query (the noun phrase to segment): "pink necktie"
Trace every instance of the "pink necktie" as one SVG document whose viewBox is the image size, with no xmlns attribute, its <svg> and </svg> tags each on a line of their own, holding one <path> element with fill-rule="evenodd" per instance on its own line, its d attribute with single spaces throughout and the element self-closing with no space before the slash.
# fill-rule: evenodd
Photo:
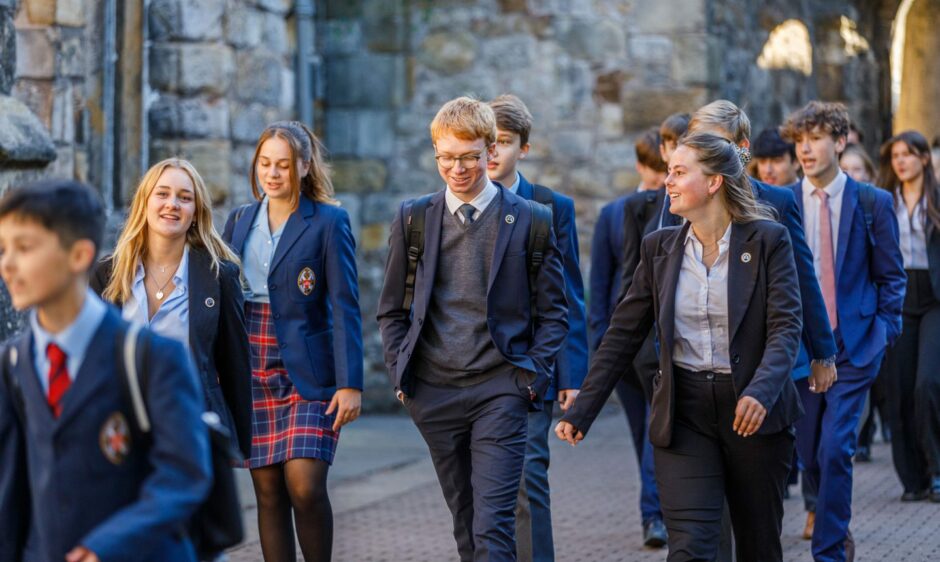
<svg viewBox="0 0 940 562">
<path fill-rule="evenodd" d="M 814 194 L 820 199 L 819 216 L 819 248 L 821 288 L 831 327 L 834 331 L 838 325 L 838 319 L 836 305 L 836 290 L 834 270 L 834 256 L 830 209 L 828 203 L 829 194 L 821 189 L 816 188 Z"/>
</svg>

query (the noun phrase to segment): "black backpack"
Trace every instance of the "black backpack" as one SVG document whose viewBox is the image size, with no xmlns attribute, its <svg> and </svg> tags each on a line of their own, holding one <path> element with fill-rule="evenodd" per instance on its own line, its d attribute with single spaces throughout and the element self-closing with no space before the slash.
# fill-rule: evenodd
<svg viewBox="0 0 940 562">
<path fill-rule="evenodd" d="M 527 260 L 528 282 L 531 289 L 535 284 L 537 275 L 543 261 L 546 247 L 550 239 L 552 224 L 553 194 L 549 188 L 539 185 L 534 185 L 534 200 L 526 200 L 532 215 L 528 236 L 527 251 Z M 415 200 L 409 208 L 406 221 L 405 240 L 408 258 L 404 297 L 402 307 L 410 311 L 413 301 L 417 267 L 424 250 L 424 235 L 426 210 L 434 194 L 428 194 Z M 534 332 L 535 306 L 535 295 L 530 291 L 530 317 L 533 322 L 532 328 Z"/>
<path fill-rule="evenodd" d="M 242 460 L 241 454 L 233 447 L 230 433 L 216 413 L 209 411 L 202 414 L 202 421 L 206 424 L 209 434 L 212 471 L 212 484 L 208 495 L 191 519 L 187 532 L 200 560 L 210 560 L 223 551 L 240 543 L 245 537 L 233 465 Z M 136 429 L 146 442 L 150 439 L 150 419 L 142 390 L 147 387 L 150 336 L 137 324 L 131 324 L 127 331 L 118 331 L 116 350 L 119 356 L 116 364 L 123 365 L 122 391 L 126 403 L 130 405 Z"/>
</svg>

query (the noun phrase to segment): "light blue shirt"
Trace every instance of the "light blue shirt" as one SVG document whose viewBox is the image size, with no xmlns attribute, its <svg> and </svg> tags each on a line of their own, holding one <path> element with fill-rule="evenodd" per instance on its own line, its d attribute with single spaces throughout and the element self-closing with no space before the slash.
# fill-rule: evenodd
<svg viewBox="0 0 940 562">
<path fill-rule="evenodd" d="M 895 211 L 899 226 L 899 241 L 905 269 L 910 270 L 928 270 L 929 266 L 927 250 L 926 221 L 926 198 L 922 198 L 920 202 L 915 206 L 913 214 L 909 214 L 905 203 L 902 197 L 898 196 L 895 200 Z"/>
<path fill-rule="evenodd" d="M 171 293 L 165 296 L 152 318 L 149 317 L 148 302 L 145 283 L 145 271 L 142 263 L 138 263 L 133 284 L 131 288 L 131 297 L 123 304 L 122 317 L 126 320 L 147 326 L 156 333 L 179 342 L 189 351 L 189 307 L 188 284 L 188 263 L 189 249 L 188 244 L 184 249 L 180 263 L 172 278 L 172 283 L 175 287 Z M 150 282 L 152 288 L 159 288 L 153 286 L 156 280 L 152 278 Z"/>
<path fill-rule="evenodd" d="M 521 182 L 521 175 L 517 170 L 514 183 L 510 186 L 507 189 L 514 194 L 518 194 L 518 190 Z"/>
<path fill-rule="evenodd" d="M 268 200 L 265 196 L 247 237 L 242 258 L 241 277 L 242 288 L 246 301 L 261 303 L 269 303 L 268 278 L 273 257 L 287 221 L 283 223 L 273 234 L 270 230 L 268 216 Z"/>
<path fill-rule="evenodd" d="M 107 305 L 90 289 L 86 292 L 84 304 L 77 317 L 68 327 L 56 334 L 51 334 L 40 326 L 36 310 L 32 310 L 29 316 L 33 339 L 33 356 L 34 364 L 39 381 L 44 393 L 48 393 L 48 374 L 50 363 L 46 351 L 48 344 L 55 343 L 65 354 L 69 380 L 74 381 L 86 355 L 87 350 L 107 311 Z"/>
<path fill-rule="evenodd" d="M 499 193 L 497 186 L 491 180 L 487 179 L 487 183 L 484 188 L 469 204 L 474 207 L 473 219 L 479 218 L 482 213 Z M 466 218 L 462 213 L 458 213 L 459 208 L 465 203 L 455 195 L 448 185 L 445 189 L 445 202 L 448 209 L 451 214 L 455 214 L 461 222 L 465 222 Z"/>
</svg>

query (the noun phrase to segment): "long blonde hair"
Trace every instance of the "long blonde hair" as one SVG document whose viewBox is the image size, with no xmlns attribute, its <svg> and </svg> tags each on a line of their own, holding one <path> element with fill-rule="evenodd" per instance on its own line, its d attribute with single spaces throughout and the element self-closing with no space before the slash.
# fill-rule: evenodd
<svg viewBox="0 0 940 562">
<path fill-rule="evenodd" d="M 719 175 L 723 177 L 723 188 L 719 192 L 725 206 L 735 223 L 745 223 L 757 220 L 777 220 L 775 211 L 770 207 L 757 200 L 754 194 L 752 185 L 748 177 L 737 145 L 731 140 L 709 133 L 696 133 L 682 137 L 677 145 L 690 147 L 696 154 L 698 162 L 706 175 Z"/>
<path fill-rule="evenodd" d="M 222 239 L 213 226 L 211 201 L 208 190 L 203 180 L 189 161 L 177 158 L 168 158 L 154 165 L 146 172 L 138 186 L 130 206 L 129 213 L 114 250 L 111 279 L 103 293 L 105 299 L 112 302 L 125 302 L 130 297 L 137 266 L 146 255 L 148 241 L 147 202 L 160 177 L 167 168 L 179 169 L 190 177 L 195 191 L 195 210 L 192 224 L 186 235 L 186 242 L 190 247 L 202 249 L 209 254 L 213 273 L 218 276 L 222 259 L 238 264 L 239 260 Z"/>
<path fill-rule="evenodd" d="M 261 134 L 257 143 L 250 170 L 250 180 L 254 197 L 260 201 L 265 193 L 258 184 L 257 164 L 262 146 L 269 138 L 277 137 L 288 142 L 292 161 L 290 181 L 291 185 L 290 205 L 293 211 L 299 206 L 299 196 L 304 195 L 316 202 L 335 205 L 340 204 L 334 197 L 334 189 L 330 175 L 330 166 L 326 161 L 325 148 L 310 128 L 298 121 L 278 121 L 267 126 Z M 300 168 L 297 163 L 298 158 L 309 165 L 308 173 L 304 177 L 300 177 Z"/>
</svg>

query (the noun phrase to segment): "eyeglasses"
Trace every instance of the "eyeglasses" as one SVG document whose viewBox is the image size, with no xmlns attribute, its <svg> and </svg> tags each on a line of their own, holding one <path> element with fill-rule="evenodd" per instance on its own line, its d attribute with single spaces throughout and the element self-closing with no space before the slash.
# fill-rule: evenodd
<svg viewBox="0 0 940 562">
<path fill-rule="evenodd" d="M 473 155 L 466 155 L 458 157 L 439 155 L 435 155 L 435 159 L 440 167 L 444 169 L 452 169 L 459 161 L 464 169 L 475 169 L 478 165 L 483 156 L 482 153 Z"/>
</svg>

